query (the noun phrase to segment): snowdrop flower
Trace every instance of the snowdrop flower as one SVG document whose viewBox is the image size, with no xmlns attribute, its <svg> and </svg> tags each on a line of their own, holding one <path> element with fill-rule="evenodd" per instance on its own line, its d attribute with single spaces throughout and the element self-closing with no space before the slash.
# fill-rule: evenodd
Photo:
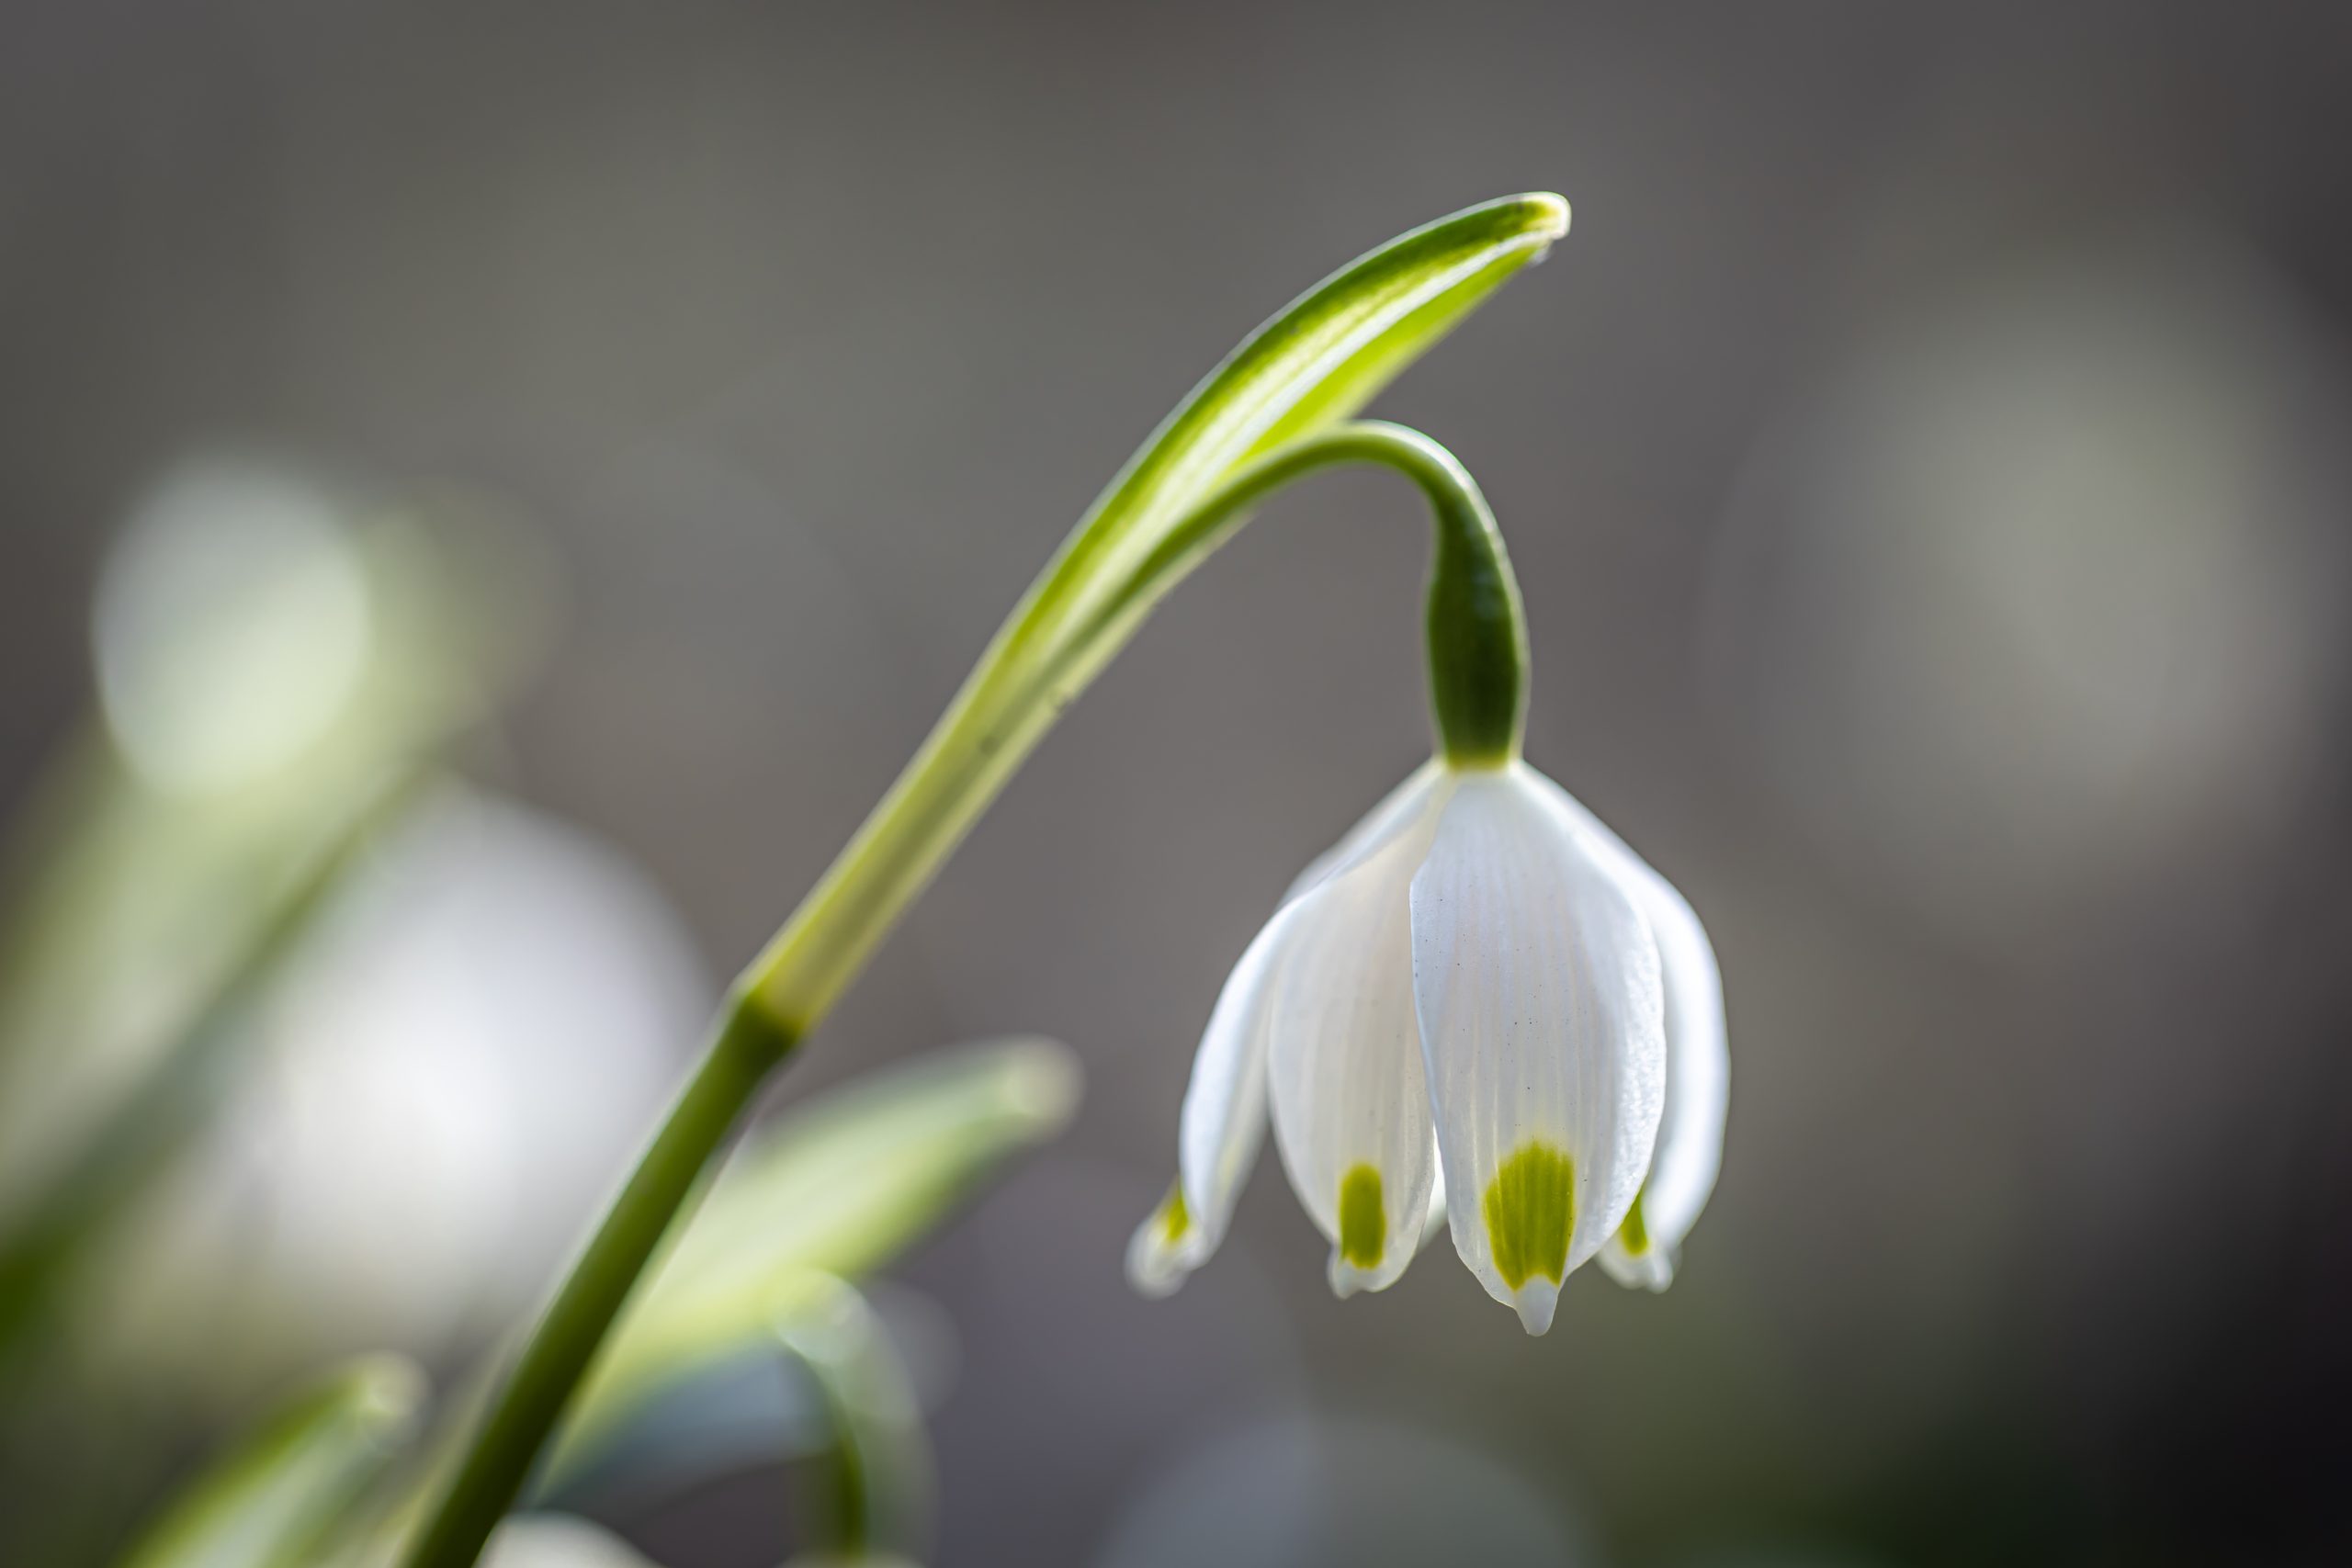
<svg viewBox="0 0 2352 1568">
<path fill-rule="evenodd" d="M 1532 1335 L 1548 1330 L 1566 1275 L 1597 1255 L 1621 1282 L 1662 1290 L 1718 1173 L 1728 1074 L 1720 975 L 1702 927 L 1680 894 L 1558 785 L 1521 760 L 1528 651 L 1521 598 L 1498 531 L 1474 481 L 1439 447 L 1413 470 L 1436 513 L 1437 548 L 1427 610 L 1428 668 L 1439 753 L 1303 874 L 1239 961 L 1211 1012 L 1182 1111 L 1178 1182 L 1130 1244 L 1127 1271 L 1143 1293 L 1166 1294 L 1216 1249 L 1270 1121 L 1292 1187 L 1332 1246 L 1329 1279 L 1340 1296 L 1394 1283 L 1442 1211 L 1461 1258 Z"/>
<path fill-rule="evenodd" d="M 1419 771 L 1301 877 L 1231 974 L 1208 1021 L 1182 1110 L 1179 1181 L 1130 1246 L 1129 1277 L 1146 1294 L 1167 1294 L 1216 1247 L 1271 1117 L 1282 1162 L 1301 1201 L 1332 1244 L 1329 1281 L 1340 1296 L 1392 1284 L 1411 1259 L 1433 1200 L 1443 1204 L 1457 1253 L 1497 1299 L 1512 1305 L 1531 1335 L 1548 1329 L 1565 1276 L 1595 1255 L 1620 1281 L 1661 1289 L 1717 1175 L 1728 1066 L 1719 973 L 1701 923 L 1679 894 L 1556 784 L 1517 759 L 1515 722 L 1505 756 L 1471 765 L 1442 757 Z"/>
<path fill-rule="evenodd" d="M 1272 1112 L 1276 1145 L 1299 1201 L 1331 1242 L 1331 1288 L 1342 1296 L 1388 1286 L 1414 1257 L 1433 1197 L 1443 1205 L 1462 1262 L 1535 1334 L 1549 1328 L 1566 1274 L 1594 1256 L 1621 1281 L 1662 1289 L 1718 1170 L 1729 1068 L 1715 957 L 1689 902 L 1559 785 L 1515 758 L 1497 767 L 1429 761 L 1302 876 L 1239 961 L 1209 1018 L 1182 1110 L 1180 1180 L 1129 1247 L 1129 1275 L 1142 1293 L 1168 1294 L 1216 1247 Z"/>
</svg>

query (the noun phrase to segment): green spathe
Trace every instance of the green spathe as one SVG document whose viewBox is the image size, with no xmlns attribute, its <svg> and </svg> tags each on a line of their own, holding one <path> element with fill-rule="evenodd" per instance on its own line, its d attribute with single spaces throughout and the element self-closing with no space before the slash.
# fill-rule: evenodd
<svg viewBox="0 0 2352 1568">
<path fill-rule="evenodd" d="M 1502 1162 L 1483 1199 L 1482 1209 L 1496 1269 L 1507 1286 L 1515 1291 L 1538 1275 L 1557 1285 L 1564 1278 L 1575 1209 L 1573 1161 L 1564 1150 L 1540 1140 L 1530 1140 Z"/>
<path fill-rule="evenodd" d="M 1369 1164 L 1358 1163 L 1347 1170 L 1340 1182 L 1339 1210 L 1339 1250 L 1343 1260 L 1360 1269 L 1370 1270 L 1377 1268 L 1385 1254 L 1386 1224 L 1381 1172 Z"/>
</svg>

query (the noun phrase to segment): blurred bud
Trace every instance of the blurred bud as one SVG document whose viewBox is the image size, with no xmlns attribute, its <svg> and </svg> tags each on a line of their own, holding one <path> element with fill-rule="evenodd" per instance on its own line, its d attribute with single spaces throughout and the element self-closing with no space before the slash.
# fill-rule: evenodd
<svg viewBox="0 0 2352 1568">
<path fill-rule="evenodd" d="M 192 462 L 168 477 L 140 507 L 111 551 L 98 590 L 95 620 L 96 663 L 106 719 L 122 753 L 153 788 L 198 790 L 234 785 L 280 767 L 322 736 L 347 704 L 364 674 L 373 631 L 370 592 L 362 562 L 332 498 L 291 469 L 216 457 Z"/>
<path fill-rule="evenodd" d="M 483 1556 L 483 1568 L 654 1568 L 652 1563 L 618 1539 L 585 1520 L 559 1514 L 532 1514 L 509 1517 L 493 1535 Z"/>
</svg>

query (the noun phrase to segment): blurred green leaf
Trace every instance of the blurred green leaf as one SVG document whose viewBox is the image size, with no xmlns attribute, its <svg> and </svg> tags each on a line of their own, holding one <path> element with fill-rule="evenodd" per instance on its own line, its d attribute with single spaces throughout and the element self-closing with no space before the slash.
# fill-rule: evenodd
<svg viewBox="0 0 2352 1568">
<path fill-rule="evenodd" d="M 775 1337 L 817 1386 L 831 1428 L 822 1526 L 830 1556 L 845 1561 L 864 1560 L 879 1548 L 910 1553 L 924 1546 L 933 1507 L 933 1461 L 912 1382 L 896 1347 L 869 1303 L 855 1288 L 831 1275 L 815 1275 L 776 1319 Z"/>
<path fill-rule="evenodd" d="M 548 1464 L 550 1483 L 659 1389 L 723 1357 L 771 1339 L 780 1316 L 824 1290 L 811 1273 L 855 1277 L 880 1265 L 939 1223 L 1008 1156 L 1048 1138 L 1065 1125 L 1079 1095 L 1076 1066 L 1066 1048 L 1046 1040 L 1022 1039 L 942 1052 L 823 1097 L 752 1134 L 722 1172 L 684 1235 L 627 1313 L 578 1396 Z"/>
<path fill-rule="evenodd" d="M 340 841 L 323 846 L 278 899 L 218 989 L 182 1025 L 180 1037 L 121 1088 L 113 1103 L 57 1161 L 57 1168 L 0 1225 L 0 1353 L 19 1330 L 37 1321 L 48 1284 L 127 1198 L 153 1176 L 208 1106 L 218 1061 L 242 1024 L 245 1011 L 270 983 L 383 826 L 409 807 L 420 781 L 414 777 L 388 781 L 377 796 L 360 806 Z"/>
<path fill-rule="evenodd" d="M 292 952 L 375 829 L 404 806 L 452 739 L 485 714 L 495 691 L 526 662 L 526 637 L 483 602 L 489 585 L 515 572 L 470 561 L 464 551 L 410 518 L 384 518 L 344 539 L 362 590 L 368 637 L 349 688 L 289 751 L 235 776 L 192 783 L 156 776 L 97 722 L 52 769 L 16 835 L 7 916 L 0 936 L 0 1344 L 31 1320 L 42 1290 L 74 1247 L 153 1171 L 204 1111 L 219 1072 L 211 1053 L 235 1036 L 243 1010 Z M 183 681 L 168 695 L 232 714 L 266 701 L 266 690 L 193 690 Z M 146 661 L 169 665 L 176 649 L 168 627 L 153 633 Z M 204 617 L 189 615 L 185 637 L 200 637 Z"/>
<path fill-rule="evenodd" d="M 124 1561 L 126 1568 L 309 1568 L 346 1510 L 396 1455 L 411 1432 L 425 1389 L 421 1372 L 404 1360 L 386 1356 L 357 1362 L 289 1404 L 248 1440 L 193 1483 Z"/>
</svg>

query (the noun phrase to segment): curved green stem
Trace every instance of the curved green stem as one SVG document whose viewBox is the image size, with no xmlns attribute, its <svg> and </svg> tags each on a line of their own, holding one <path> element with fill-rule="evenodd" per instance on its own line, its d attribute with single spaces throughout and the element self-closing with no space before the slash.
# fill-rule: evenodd
<svg viewBox="0 0 2352 1568">
<path fill-rule="evenodd" d="M 1324 468 L 1354 464 L 1386 466 L 1413 481 L 1431 508 L 1436 537 L 1425 617 L 1431 705 L 1442 753 L 1459 767 L 1496 766 L 1516 759 L 1521 739 L 1528 658 L 1521 599 L 1500 533 L 1476 482 L 1451 452 L 1419 431 L 1385 422 L 1364 420 L 1289 445 L 1243 470 L 1167 534 L 1082 635 L 1082 645 L 1108 644 L 1084 669 L 1088 678 L 1132 634 L 1136 621 L 1245 520 L 1250 508 L 1284 484 Z"/>
<path fill-rule="evenodd" d="M 1057 596 L 1053 567 L 997 639 L 907 769 L 772 943 L 740 980 L 711 1047 L 626 1187 L 547 1311 L 406 1561 L 409 1568 L 466 1568 L 508 1506 L 604 1337 L 707 1164 L 769 1073 L 820 1019 L 1065 707 L 1132 636 L 1152 606 L 1278 489 L 1307 474 L 1344 463 L 1389 467 L 1413 481 L 1433 507 L 1437 535 L 1428 615 L 1432 694 L 1442 749 L 1458 766 L 1493 766 L 1516 755 L 1524 691 L 1525 639 L 1516 583 L 1489 510 L 1465 469 L 1435 441 L 1400 426 L 1365 421 L 1295 440 L 1241 468 L 1125 562 L 1087 575 L 1083 595 Z"/>
<path fill-rule="evenodd" d="M 1389 467 L 1414 482 L 1433 508 L 1437 539 L 1429 599 L 1430 668 L 1442 746 L 1450 759 L 1464 765 L 1494 765 L 1518 753 L 1527 647 L 1517 585 L 1488 506 L 1466 469 L 1441 445 L 1414 430 L 1381 422 L 1357 422 L 1293 442 L 1243 468 L 1161 532 L 1149 549 L 1094 581 L 1080 614 L 1063 614 L 1051 594 L 1035 594 L 1005 629 L 888 794 L 745 977 L 774 1015 L 805 1031 L 824 1010 L 1056 719 L 1136 630 L 1148 611 L 1276 490 L 1309 473 L 1351 463 Z"/>
</svg>

